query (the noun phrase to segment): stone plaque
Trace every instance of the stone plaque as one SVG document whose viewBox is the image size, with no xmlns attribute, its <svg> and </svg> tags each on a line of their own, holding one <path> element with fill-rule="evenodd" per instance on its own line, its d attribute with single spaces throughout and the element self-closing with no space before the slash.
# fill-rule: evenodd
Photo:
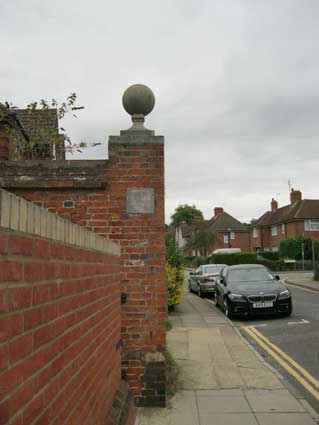
<svg viewBox="0 0 319 425">
<path fill-rule="evenodd" d="M 138 214 L 147 213 L 154 214 L 154 189 L 150 188 L 131 188 L 127 189 L 127 193 L 126 208 L 128 214 Z"/>
</svg>

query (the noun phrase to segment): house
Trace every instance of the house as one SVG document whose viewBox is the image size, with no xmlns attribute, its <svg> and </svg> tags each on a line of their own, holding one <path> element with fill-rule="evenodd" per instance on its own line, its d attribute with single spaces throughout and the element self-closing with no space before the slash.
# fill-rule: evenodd
<svg viewBox="0 0 319 425">
<path fill-rule="evenodd" d="M 210 230 L 218 237 L 214 245 L 214 249 L 227 248 L 240 248 L 244 252 L 250 251 L 250 232 L 247 225 L 242 223 L 226 212 L 220 207 L 216 207 L 214 210 L 214 216 L 208 221 Z"/>
<path fill-rule="evenodd" d="M 192 234 L 192 230 L 190 226 L 184 221 L 179 226 L 175 228 L 175 237 L 176 245 L 181 249 L 185 247 L 190 240 Z"/>
<path fill-rule="evenodd" d="M 303 201 L 301 191 L 292 189 L 290 195 L 290 204 L 282 207 L 278 209 L 278 202 L 273 198 L 271 202 L 271 210 L 263 214 L 254 224 L 251 230 L 251 245 L 252 251 L 263 251 L 265 250 L 278 251 L 281 239 L 292 238 L 299 236 L 309 237 L 315 239 L 319 239 L 319 200 L 305 199 Z"/>
<path fill-rule="evenodd" d="M 7 126 L 11 128 L 8 146 L 8 155 L 9 159 L 65 159 L 64 135 L 59 133 L 58 118 L 58 114 L 56 109 L 10 109 L 4 105 L 0 104 L 1 110 L 1 118 Z"/>
<path fill-rule="evenodd" d="M 214 216 L 210 219 L 205 221 L 208 230 L 216 235 L 216 240 L 211 248 L 211 250 L 222 248 L 240 248 L 241 250 L 246 252 L 250 250 L 250 233 L 247 225 L 242 223 L 227 213 L 220 207 L 216 207 L 214 210 Z M 192 227 L 185 222 L 182 222 L 180 226 L 176 227 L 175 232 L 175 237 L 176 243 L 179 248 L 184 248 L 187 243 L 191 240 L 192 232 Z"/>
</svg>

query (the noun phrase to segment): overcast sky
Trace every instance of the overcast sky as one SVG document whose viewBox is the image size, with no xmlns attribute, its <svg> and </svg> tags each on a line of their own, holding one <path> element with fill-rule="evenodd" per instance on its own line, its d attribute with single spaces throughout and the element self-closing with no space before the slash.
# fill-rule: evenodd
<svg viewBox="0 0 319 425">
<path fill-rule="evenodd" d="M 270 208 L 271 197 L 275 197 L 281 206 L 287 204 L 289 198 L 288 179 L 294 188 L 302 191 L 304 199 L 319 198 L 319 0 L 313 0 L 125 0 L 54 0 L 12 0 L 0 2 L 0 101 L 11 101 L 21 108 L 33 100 L 56 98 L 63 101 L 72 90 L 78 94 L 79 104 L 86 106 L 77 120 L 60 123 L 69 130 L 74 141 L 102 141 L 102 145 L 73 158 L 107 158 L 107 137 L 130 126 L 130 118 L 121 107 L 122 92 L 132 83 L 142 83 L 151 87 L 156 97 L 156 108 L 146 120 L 146 126 L 165 136 L 166 158 L 166 223 L 178 204 L 195 204 L 208 220 L 213 214 L 213 207 L 220 206 L 242 222 L 257 218 Z"/>
</svg>

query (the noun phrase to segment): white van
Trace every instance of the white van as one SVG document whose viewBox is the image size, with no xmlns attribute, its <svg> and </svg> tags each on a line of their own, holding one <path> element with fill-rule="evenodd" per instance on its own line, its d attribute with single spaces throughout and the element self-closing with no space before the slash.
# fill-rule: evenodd
<svg viewBox="0 0 319 425">
<path fill-rule="evenodd" d="M 220 248 L 222 249 L 217 249 L 212 252 L 212 254 L 229 254 L 238 253 L 242 252 L 240 248 Z"/>
</svg>

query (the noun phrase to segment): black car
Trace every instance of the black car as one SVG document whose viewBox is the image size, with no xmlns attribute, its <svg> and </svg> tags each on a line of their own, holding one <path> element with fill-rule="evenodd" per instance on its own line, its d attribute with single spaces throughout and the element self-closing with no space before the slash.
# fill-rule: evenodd
<svg viewBox="0 0 319 425">
<path fill-rule="evenodd" d="M 236 265 L 227 267 L 222 270 L 216 286 L 216 305 L 220 306 L 224 311 L 226 316 L 230 318 L 237 315 L 261 315 L 281 313 L 280 314 L 290 315 L 292 311 L 292 302 L 291 293 L 287 287 L 280 280 L 279 276 L 274 276 L 264 265 Z"/>
</svg>

